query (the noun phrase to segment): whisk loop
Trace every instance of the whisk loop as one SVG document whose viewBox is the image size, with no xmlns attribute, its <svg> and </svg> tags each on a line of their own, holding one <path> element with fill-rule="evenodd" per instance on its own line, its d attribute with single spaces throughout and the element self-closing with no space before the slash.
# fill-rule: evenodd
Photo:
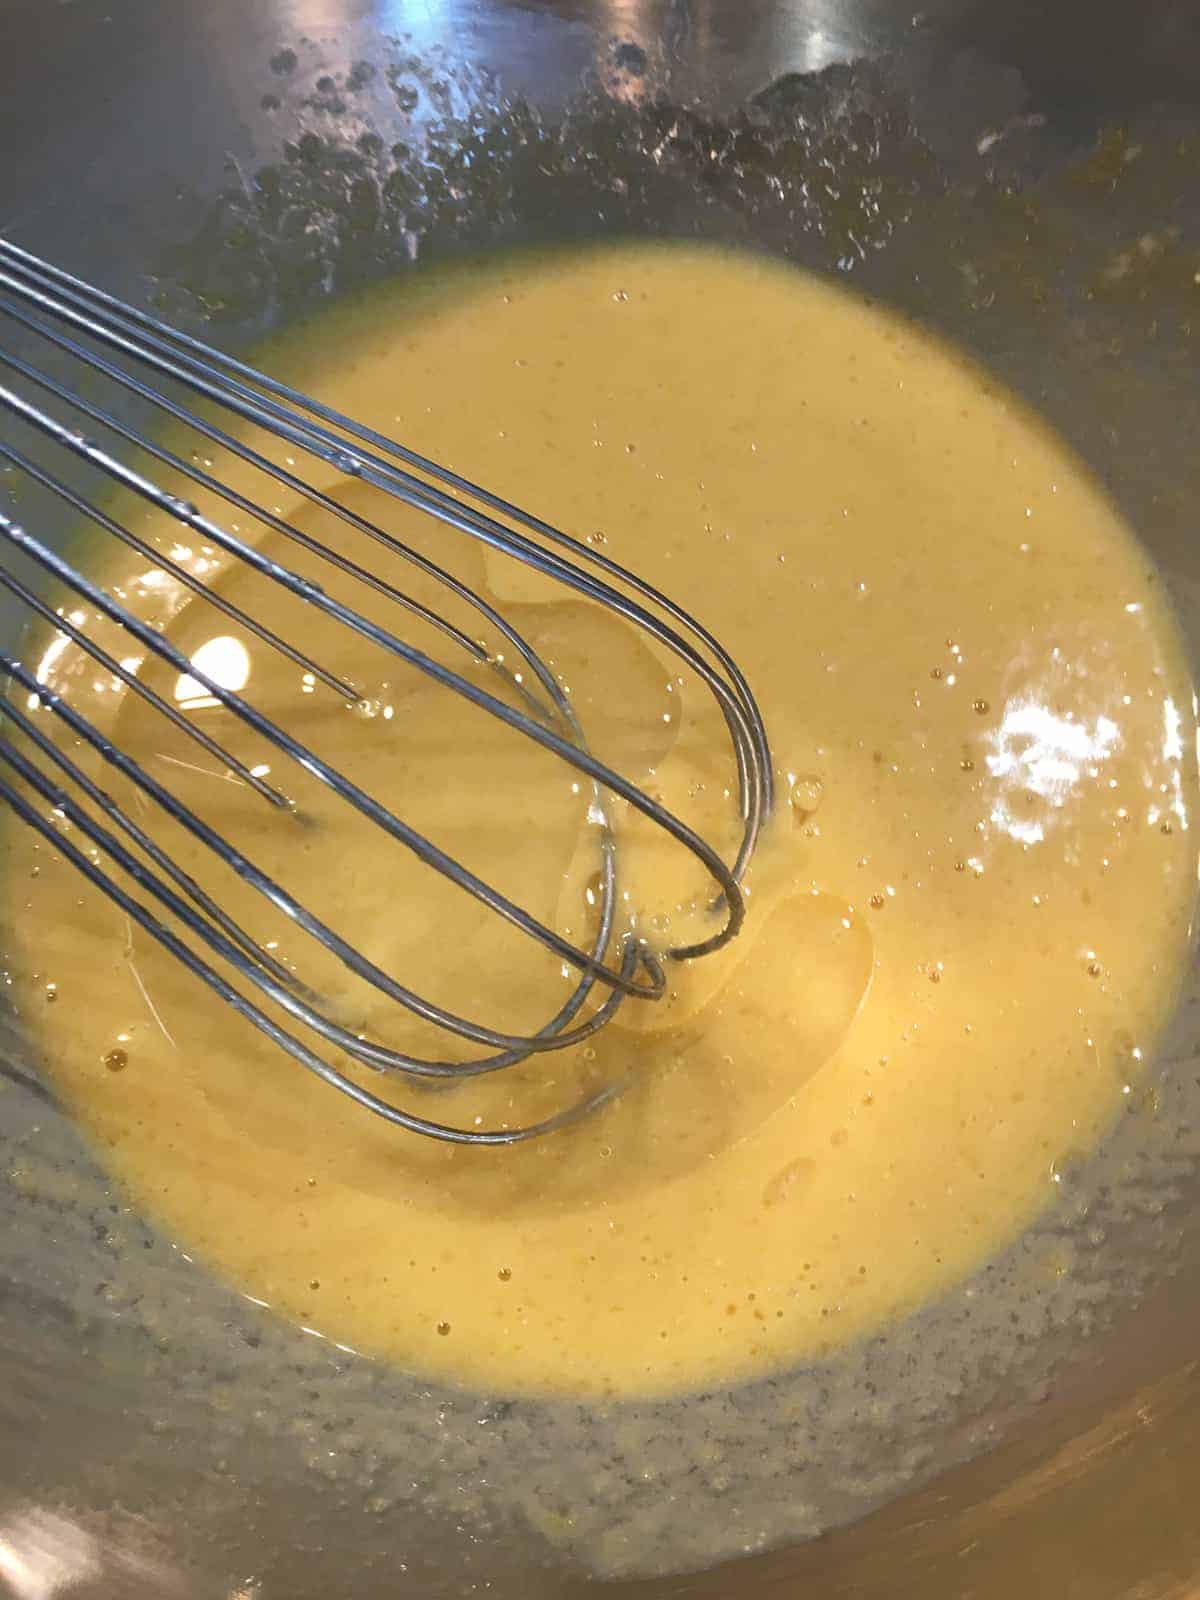
<svg viewBox="0 0 1200 1600">
<path fill-rule="evenodd" d="M 413 1132 L 463 1144 L 509 1144 L 552 1131 L 608 1100 L 621 1086 L 611 1083 L 536 1123 L 491 1129 L 454 1127 L 402 1108 L 331 1065 L 305 1035 L 375 1071 L 448 1084 L 584 1042 L 629 1001 L 655 1001 L 666 988 L 662 960 L 640 936 L 617 927 L 620 851 L 612 802 L 621 800 L 690 853 L 716 887 L 717 930 L 665 953 L 669 960 L 691 960 L 719 950 L 736 935 L 746 914 L 741 884 L 772 802 L 771 756 L 761 716 L 746 680 L 720 642 L 678 604 L 595 548 L 366 426 L 0 239 L 0 310 L 14 334 L 13 347 L 0 347 L 0 408 L 9 420 L 0 439 L 0 462 L 90 525 L 146 558 L 199 601 L 300 668 L 308 685 L 366 708 L 361 689 L 138 534 L 111 501 L 119 488 L 395 661 L 454 694 L 572 769 L 588 785 L 598 855 L 595 928 L 590 944 L 579 944 L 456 858 L 229 685 L 60 554 L 44 531 L 0 509 L 0 585 L 31 617 L 41 619 L 280 815 L 279 827 L 303 824 L 285 788 L 245 761 L 89 633 L 87 625 L 43 597 L 65 591 L 206 697 L 413 857 L 556 958 L 575 977 L 569 994 L 537 1030 L 507 1033 L 422 995 L 357 948 L 12 652 L 0 656 L 11 693 L 0 699 L 0 796 L 146 934 L 308 1070 L 378 1116 Z M 739 840 L 730 861 L 655 797 L 591 752 L 568 690 L 519 628 L 471 584 L 302 472 L 296 459 L 372 488 L 624 620 L 705 685 L 720 711 L 735 767 Z M 358 979 L 407 1013 L 475 1047 L 467 1061 L 414 1054 L 364 1037 L 178 863 L 144 818 L 168 817 Z M 197 451 L 182 454 L 154 430 L 155 419 L 231 459 L 396 558 L 475 620 L 467 627 L 240 486 L 224 482 Z M 259 547 L 272 534 L 351 584 L 352 604 Z M 96 783 L 77 752 L 89 752 L 134 787 L 141 821 Z M 405 618 L 462 654 L 462 670 L 437 658 L 405 635 Z M 262 530 L 257 544 L 188 496 L 218 501 Z M 387 627 L 360 608 L 369 596 L 397 613 Z M 56 742 L 39 725 L 43 709 L 68 738 Z M 297 454 L 280 464 L 267 452 L 280 442 Z M 140 466 L 115 452 L 132 445 Z M 503 645 L 474 636 L 476 624 Z"/>
</svg>

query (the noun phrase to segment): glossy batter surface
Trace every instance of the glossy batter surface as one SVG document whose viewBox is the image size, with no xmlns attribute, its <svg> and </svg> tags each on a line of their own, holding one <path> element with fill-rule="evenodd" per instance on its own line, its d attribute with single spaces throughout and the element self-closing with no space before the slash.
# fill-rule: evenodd
<svg viewBox="0 0 1200 1600">
<path fill-rule="evenodd" d="M 752 875 L 748 930 L 730 951 L 673 975 L 668 1004 L 624 1013 L 588 1048 L 408 1104 L 447 1121 L 528 1121 L 590 1085 L 630 1075 L 627 1093 L 586 1124 L 517 1150 L 445 1149 L 385 1128 L 309 1077 L 210 996 L 23 831 L 5 837 L 4 920 L 45 1061 L 138 1204 L 249 1293 L 342 1344 L 488 1390 L 634 1394 L 703 1387 L 800 1362 L 880 1327 L 958 1278 L 1028 1223 L 1108 1127 L 1168 1016 L 1189 944 L 1194 882 L 1195 704 L 1180 645 L 1149 561 L 1079 465 L 1010 396 L 910 327 L 802 275 L 746 257 L 675 246 L 505 261 L 425 293 L 379 290 L 272 353 L 272 370 L 577 533 L 672 594 L 722 637 L 758 693 L 778 764 L 781 805 Z M 139 512 L 143 536 L 361 688 L 369 704 L 353 710 L 130 551 L 96 545 L 92 569 L 192 655 L 216 637 L 241 645 L 247 697 L 557 926 L 585 938 L 593 854 L 571 776 L 401 667 L 387 664 L 181 530 Z M 44 676 L 387 969 L 502 1026 L 535 1026 L 564 991 L 560 971 L 427 877 L 296 771 L 270 770 L 308 819 L 302 830 L 276 816 L 60 640 L 35 641 Z M 733 835 L 719 730 L 702 697 L 624 625 L 391 510 L 391 525 L 488 592 L 563 675 L 593 746 L 726 846 Z M 302 953 L 245 889 L 213 875 L 200 848 L 172 832 L 176 855 L 372 1039 L 429 1047 L 431 1038 Z M 642 927 L 664 939 L 695 922 L 698 884 L 676 857 L 627 827 L 626 861 Z M 223 710 L 157 663 L 135 668 L 251 766 L 263 753 Z M 374 490 L 342 483 L 336 492 L 369 518 L 385 516 Z M 295 526 L 331 538 L 324 514 L 280 502 Z M 313 562 L 258 531 L 271 555 L 317 577 Z"/>
</svg>

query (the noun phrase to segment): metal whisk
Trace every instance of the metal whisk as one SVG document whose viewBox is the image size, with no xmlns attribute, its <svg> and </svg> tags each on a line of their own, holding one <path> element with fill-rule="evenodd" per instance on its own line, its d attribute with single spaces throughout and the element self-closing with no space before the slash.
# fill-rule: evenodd
<svg viewBox="0 0 1200 1600">
<path fill-rule="evenodd" d="M 10 693 L 0 698 L 0 793 L 11 808 L 153 939 L 303 1066 L 389 1123 L 438 1139 L 469 1144 L 512 1144 L 564 1125 L 617 1092 L 612 1083 L 542 1121 L 516 1128 L 458 1128 L 421 1116 L 365 1089 L 264 1008 L 265 1001 L 303 1032 L 377 1071 L 442 1083 L 484 1073 L 589 1039 L 628 1001 L 656 1000 L 666 986 L 663 963 L 643 937 L 616 930 L 620 850 L 610 804 L 618 796 L 692 854 L 715 889 L 716 932 L 665 956 L 682 962 L 713 952 L 733 938 L 744 920 L 742 879 L 772 802 L 771 759 L 761 715 L 744 677 L 718 640 L 671 600 L 595 549 L 380 434 L 1 240 L 0 310 L 14 336 L 0 352 L 1 461 L 12 483 L 33 482 L 80 519 L 146 555 L 222 614 L 303 669 L 316 687 L 353 705 L 361 691 L 149 545 L 110 509 L 115 484 L 414 671 L 453 691 L 574 769 L 589 784 L 598 848 L 598 909 L 590 948 L 574 942 L 463 865 L 138 617 L 8 510 L 0 510 L 0 585 L 260 797 L 285 827 L 297 824 L 287 794 L 250 767 L 43 596 L 48 578 L 202 691 L 379 830 L 561 961 L 573 974 L 573 989 L 540 1029 L 513 1035 L 434 1003 L 371 961 L 128 754 L 12 651 L 0 654 Z M 307 479 L 295 460 L 335 468 L 619 616 L 666 650 L 715 697 L 732 750 L 740 841 L 730 862 L 657 800 L 590 753 L 584 728 L 552 668 L 491 602 L 443 566 Z M 321 996 L 244 929 L 80 763 L 82 749 L 124 776 L 139 793 L 138 816 L 169 816 L 346 968 L 397 1006 L 475 1047 L 471 1060 L 431 1059 L 372 1043 L 338 1020 Z M 153 418 L 232 458 L 406 562 L 504 642 L 491 649 L 442 613 L 294 524 L 262 499 L 220 481 L 201 453 L 168 447 Z M 385 627 L 273 558 L 117 453 L 124 446 L 268 532 L 283 537 L 395 611 L 395 627 Z M 431 628 L 491 677 L 488 686 L 442 663 L 405 637 L 406 620 Z M 274 442 L 295 453 L 281 466 L 268 454 Z M 67 737 L 48 736 L 41 709 Z"/>
</svg>

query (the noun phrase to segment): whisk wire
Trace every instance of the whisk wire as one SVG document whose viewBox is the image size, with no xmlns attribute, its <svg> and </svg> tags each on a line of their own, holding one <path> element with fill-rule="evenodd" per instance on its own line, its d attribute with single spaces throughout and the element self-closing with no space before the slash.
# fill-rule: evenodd
<svg viewBox="0 0 1200 1600">
<path fill-rule="evenodd" d="M 772 802 L 771 761 L 761 715 L 742 673 L 718 641 L 677 604 L 600 552 L 381 434 L 0 240 L 0 312 L 30 335 L 404 560 L 469 608 L 529 667 L 533 682 L 449 618 L 90 399 L 13 352 L 0 349 L 0 364 L 29 384 L 421 622 L 498 676 L 495 694 L 260 550 L 9 385 L 0 385 L 0 411 L 303 602 L 539 746 L 589 781 L 600 861 L 598 911 L 590 950 L 579 946 L 476 874 L 225 685 L 14 518 L 0 511 L 0 539 L 174 670 L 423 863 L 562 961 L 577 977 L 572 991 L 540 1028 L 525 1034 L 504 1033 L 418 994 L 373 962 L 237 849 L 14 655 L 0 655 L 0 672 L 71 732 L 352 973 L 418 1018 L 491 1053 L 469 1061 L 433 1059 L 390 1048 L 360 1036 L 332 1017 L 320 997 L 260 944 L 10 698 L 0 708 L 13 737 L 0 736 L 0 759 L 19 782 L 52 807 L 47 818 L 9 778 L 0 779 L 0 797 L 159 944 L 301 1064 L 376 1114 L 411 1131 L 463 1143 L 507 1143 L 545 1133 L 599 1105 L 620 1087 L 612 1084 L 549 1118 L 521 1127 L 459 1129 L 414 1115 L 363 1088 L 282 1027 L 100 864 L 100 851 L 218 960 L 291 1018 L 366 1067 L 429 1081 L 468 1078 L 589 1038 L 630 998 L 656 999 L 666 988 L 662 964 L 644 940 L 624 933 L 612 959 L 617 893 L 615 833 L 607 805 L 617 796 L 689 851 L 717 886 L 718 930 L 668 954 L 680 960 L 713 952 L 735 936 L 746 913 L 740 884 Z M 731 864 L 685 821 L 591 752 L 567 693 L 542 657 L 496 607 L 448 570 L 239 436 L 80 341 L 90 341 L 349 478 L 359 480 L 620 616 L 678 658 L 712 693 L 728 731 L 735 764 L 741 837 Z M 0 440 L 0 457 L 81 516 L 138 552 L 351 705 L 361 699 L 358 689 L 221 595 L 14 445 Z M 294 810 L 286 794 L 238 759 L 2 564 L 0 585 L 272 805 Z M 64 834 L 64 821 L 92 843 L 90 854 Z M 588 1015 L 582 1010 L 598 983 L 606 993 Z M 50 776 L 26 751 L 38 752 L 60 775 Z M 124 836 L 98 821 L 76 792 Z"/>
</svg>

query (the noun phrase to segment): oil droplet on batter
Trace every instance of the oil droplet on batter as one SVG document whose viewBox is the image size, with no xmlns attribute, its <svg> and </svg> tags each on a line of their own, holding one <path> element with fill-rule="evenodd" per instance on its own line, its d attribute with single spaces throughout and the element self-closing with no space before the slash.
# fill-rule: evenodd
<svg viewBox="0 0 1200 1600">
<path fill-rule="evenodd" d="M 112 1048 L 102 1058 L 102 1064 L 111 1072 L 115 1073 L 124 1070 L 128 1063 L 128 1056 L 126 1051 L 120 1048 Z"/>
<path fill-rule="evenodd" d="M 973 701 L 973 709 L 977 715 L 986 715 L 990 708 L 989 703 L 986 699 L 978 698 Z"/>
<path fill-rule="evenodd" d="M 437 1325 L 437 1333 L 442 1336 L 448 1336 L 451 1330 L 451 1324 L 447 1321 L 440 1321 Z"/>
<path fill-rule="evenodd" d="M 794 812 L 801 821 L 807 820 L 818 808 L 822 799 L 824 786 L 822 780 L 814 776 L 806 776 L 795 777 L 791 784 L 790 800 Z"/>
<path fill-rule="evenodd" d="M 46 985 L 45 994 L 45 998 L 48 1003 L 56 1001 L 58 997 L 57 985 L 52 982 Z"/>
<path fill-rule="evenodd" d="M 497 1277 L 503 1282 L 507 1282 L 511 1280 L 512 1274 L 510 1267 L 501 1267 L 498 1271 Z"/>
</svg>

